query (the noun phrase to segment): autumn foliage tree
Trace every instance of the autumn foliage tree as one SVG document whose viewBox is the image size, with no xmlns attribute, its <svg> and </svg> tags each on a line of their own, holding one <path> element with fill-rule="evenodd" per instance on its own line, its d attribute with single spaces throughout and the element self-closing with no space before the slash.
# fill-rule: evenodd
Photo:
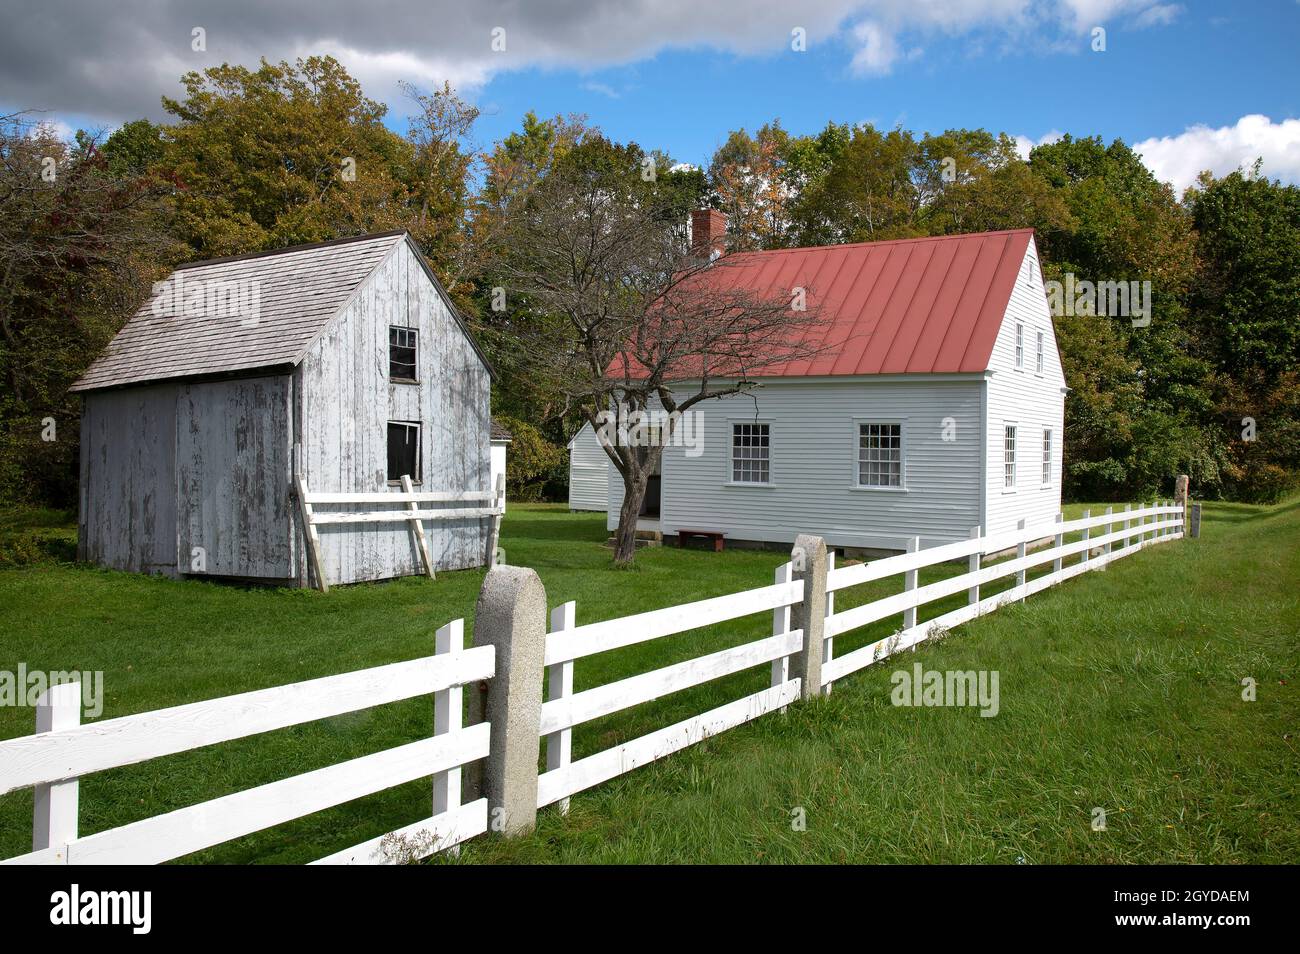
<svg viewBox="0 0 1300 954">
<path fill-rule="evenodd" d="M 697 196 L 688 179 L 674 174 L 667 159 L 593 136 L 573 148 L 558 162 L 518 208 L 508 232 L 509 253 L 501 265 L 508 295 L 515 296 L 512 326 L 516 365 L 580 412 L 595 429 L 624 489 L 614 544 L 616 563 L 630 563 L 634 558 L 637 521 L 648 484 L 680 415 L 704 402 L 751 389 L 767 365 L 810 355 L 816 348 L 800 343 L 821 319 L 815 307 L 793 312 L 788 292 L 766 297 L 724 280 L 736 257 L 713 258 L 707 249 L 688 247 L 685 224 Z M 630 426 L 611 426 L 604 414 L 612 411 Z M 648 428 L 644 416 L 658 409 L 665 415 Z"/>
</svg>

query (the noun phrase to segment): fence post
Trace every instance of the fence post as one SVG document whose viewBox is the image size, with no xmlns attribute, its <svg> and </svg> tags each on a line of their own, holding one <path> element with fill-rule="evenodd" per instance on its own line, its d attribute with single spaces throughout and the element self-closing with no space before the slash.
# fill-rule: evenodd
<svg viewBox="0 0 1300 954">
<path fill-rule="evenodd" d="M 968 605 L 976 605 L 978 615 L 978 605 L 980 601 L 980 587 L 978 582 L 968 589 Z M 968 561 L 968 571 L 973 574 L 981 569 L 981 553 L 977 552 L 970 555 Z M 979 539 L 982 535 L 982 528 L 978 526 L 971 528 L 970 539 Z"/>
<path fill-rule="evenodd" d="M 789 677 L 801 679 L 800 697 L 804 700 L 816 698 L 821 694 L 821 674 L 826 598 L 827 551 L 824 540 L 816 535 L 799 534 L 792 549 L 793 579 L 804 580 L 804 592 L 802 601 L 790 607 L 791 628 L 803 631 L 803 645 L 801 650 L 790 658 Z"/>
<path fill-rule="evenodd" d="M 834 646 L 834 637 L 828 635 L 823 637 L 823 644 L 822 665 L 828 662 L 833 658 Z M 835 594 L 828 590 L 826 597 L 826 619 L 834 616 Z M 831 572 L 835 570 L 836 560 L 836 553 L 832 548 L 827 555 L 827 571 L 828 583 Z M 831 683 L 826 683 L 822 690 L 824 695 L 830 695 L 833 687 Z"/>
<path fill-rule="evenodd" d="M 79 780 L 75 778 L 67 781 L 43 784 L 34 786 L 33 851 L 62 846 L 76 840 L 78 834 Z M 52 685 L 37 699 L 36 714 L 36 733 L 45 733 L 75 728 L 81 724 L 81 685 L 78 681 Z M 68 860 L 65 854 L 61 861 L 66 864 Z"/>
<path fill-rule="evenodd" d="M 1123 521 L 1124 536 L 1123 538 L 1122 549 L 1127 550 L 1132 544 L 1132 540 L 1129 532 L 1131 527 L 1131 521 L 1128 515 L 1131 511 L 1132 507 L 1131 503 L 1126 503 L 1124 509 L 1125 517 Z"/>
<path fill-rule="evenodd" d="M 1182 507 L 1183 511 L 1182 518 L 1183 525 L 1181 529 L 1186 535 L 1190 500 L 1190 479 L 1188 475 L 1177 475 L 1175 487 L 1175 504 Z"/>
<path fill-rule="evenodd" d="M 917 612 L 917 607 L 913 606 L 904 610 L 903 619 L 903 630 L 906 631 L 916 626 Z M 910 591 L 917 588 L 919 572 L 915 569 L 905 571 L 904 578 L 904 591 Z M 920 536 L 913 536 L 908 540 L 906 553 L 917 553 L 920 548 Z"/>
<path fill-rule="evenodd" d="M 1058 512 L 1055 517 L 1055 521 L 1058 525 L 1057 532 L 1054 538 L 1054 549 L 1059 552 L 1053 561 L 1053 574 L 1060 574 L 1063 568 L 1063 558 L 1058 554 L 1064 543 L 1064 535 L 1059 526 L 1063 521 L 1064 517 L 1063 512 Z"/>
<path fill-rule="evenodd" d="M 463 710 L 463 687 L 454 686 L 434 694 L 434 735 L 459 732 L 462 728 Z M 432 811 L 434 815 L 455 810 L 461 805 L 462 781 L 462 767 L 457 766 L 433 775 Z M 460 653 L 464 648 L 464 619 L 456 619 L 437 630 L 435 636 L 435 654 L 440 655 Z M 459 853 L 459 845 L 450 849 L 453 854 Z"/>
<path fill-rule="evenodd" d="M 538 789 L 539 734 L 547 615 L 545 590 L 534 569 L 499 565 L 491 567 L 485 577 L 476 606 L 473 639 L 475 646 L 490 645 L 496 647 L 496 673 L 471 699 L 471 722 L 490 722 L 490 752 L 482 762 L 481 793 L 488 801 L 491 829 L 513 835 L 526 833 L 536 825 Z"/>
<path fill-rule="evenodd" d="M 570 764 L 572 749 L 572 728 L 566 728 L 546 736 L 546 763 L 549 772 Z M 573 695 L 573 660 L 567 660 L 548 666 L 548 701 Z M 550 628 L 552 633 L 575 628 L 576 622 L 576 602 L 569 601 L 552 609 L 550 616 Z M 568 814 L 570 800 L 567 796 L 558 803 L 561 814 Z"/>
<path fill-rule="evenodd" d="M 1109 538 L 1103 545 L 1103 552 L 1106 557 L 1109 557 L 1112 551 L 1112 544 Z M 1108 519 L 1106 526 L 1106 536 L 1109 537 L 1113 531 L 1113 521 Z M 1109 506 L 1105 510 L 1105 514 L 1109 519 L 1113 513 L 1113 507 Z"/>
<path fill-rule="evenodd" d="M 1023 532 L 1026 528 L 1026 518 L 1020 518 L 1017 522 L 1017 529 L 1021 534 L 1017 547 L 1017 559 L 1022 560 L 1026 557 L 1027 549 L 1027 542 L 1024 538 Z M 1020 590 L 1019 601 L 1023 602 L 1025 598 L 1024 589 L 1027 577 L 1026 569 L 1023 567 L 1016 572 L 1016 586 Z"/>
<path fill-rule="evenodd" d="M 1090 554 L 1087 544 L 1090 539 L 1091 527 L 1084 527 L 1082 531 L 1082 541 L 1085 545 L 1082 552 L 1080 562 L 1084 563 L 1088 562 Z M 1084 509 L 1082 516 L 1085 520 L 1090 519 L 1091 513 L 1090 509 Z"/>
<path fill-rule="evenodd" d="M 771 662 L 771 687 L 777 687 L 790 679 L 790 656 L 780 656 Z M 773 635 L 781 635 L 791 631 L 791 606 L 777 606 L 773 611 Z M 793 562 L 788 562 L 777 567 L 774 574 L 774 584 L 790 583 L 793 578 Z M 789 708 L 783 706 L 777 711 L 784 712 Z"/>
<path fill-rule="evenodd" d="M 1201 513 L 1201 502 L 1196 502 L 1191 504 L 1190 509 L 1190 520 L 1189 533 L 1191 538 L 1199 538 L 1200 533 Z"/>
</svg>

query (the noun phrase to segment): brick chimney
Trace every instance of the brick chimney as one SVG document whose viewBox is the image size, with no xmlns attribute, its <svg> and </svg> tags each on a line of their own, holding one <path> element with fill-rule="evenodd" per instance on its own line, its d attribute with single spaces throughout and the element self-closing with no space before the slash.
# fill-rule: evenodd
<svg viewBox="0 0 1300 954">
<path fill-rule="evenodd" d="M 702 257 L 714 258 L 725 252 L 726 218 L 722 212 L 710 208 L 693 210 L 691 214 L 692 253 Z"/>
</svg>

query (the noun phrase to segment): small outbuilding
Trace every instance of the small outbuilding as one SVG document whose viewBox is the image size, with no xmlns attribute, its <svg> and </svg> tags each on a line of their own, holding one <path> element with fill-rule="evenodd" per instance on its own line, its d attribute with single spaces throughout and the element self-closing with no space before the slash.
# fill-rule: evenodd
<svg viewBox="0 0 1300 954">
<path fill-rule="evenodd" d="M 608 455 L 601 446 L 590 423 L 585 423 L 568 443 L 570 463 L 569 472 L 568 502 L 570 511 L 605 511 L 608 504 L 608 484 L 611 465 Z"/>
<path fill-rule="evenodd" d="M 491 368 L 409 234 L 393 232 L 194 263 L 173 271 L 72 388 L 82 395 L 79 556 L 106 567 L 171 576 L 222 577 L 303 586 L 373 580 L 483 565 L 491 552 L 501 496 L 492 480 Z M 418 508 L 423 521 L 405 517 Z"/>
</svg>

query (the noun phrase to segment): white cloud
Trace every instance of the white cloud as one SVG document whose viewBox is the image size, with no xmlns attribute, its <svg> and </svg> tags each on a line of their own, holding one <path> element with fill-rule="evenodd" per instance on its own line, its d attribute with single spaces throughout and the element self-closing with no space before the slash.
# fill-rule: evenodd
<svg viewBox="0 0 1300 954">
<path fill-rule="evenodd" d="M 1023 159 L 1028 159 L 1031 150 L 1036 146 L 1052 143 L 1060 140 L 1063 134 L 1055 128 L 1036 140 L 1023 135 L 1018 135 L 1014 137 L 1018 154 Z"/>
<path fill-rule="evenodd" d="M 1200 171 L 1209 170 L 1218 176 L 1252 165 L 1257 158 L 1262 158 L 1262 172 L 1268 176 L 1300 184 L 1300 119 L 1286 119 L 1274 124 L 1268 116 L 1252 114 L 1240 118 L 1235 125 L 1213 128 L 1198 124 L 1175 136 L 1153 137 L 1134 144 L 1133 148 L 1160 179 L 1172 183 L 1179 194 L 1193 183 Z"/>
<path fill-rule="evenodd" d="M 744 56 L 789 53 L 792 29 L 803 28 L 810 44 L 846 44 L 850 69 L 862 75 L 881 75 L 922 54 L 917 41 L 933 35 L 969 36 L 975 51 L 989 38 L 1017 48 L 1029 42 L 1049 47 L 1057 37 L 1115 18 L 1164 23 L 1174 5 L 1151 0 L 805 0 L 795 7 L 786 0 L 606 0 L 597 6 L 565 0 L 467 3 L 462 0 L 395 0 L 359 7 L 355 0 L 234 0 L 218 5 L 206 0 L 118 0 L 110 7 L 97 0 L 64 0 L 56 14 L 37 5 L 30 16 L 10 18 L 0 36 L 0 86 L 7 106 L 50 110 L 119 121 L 144 115 L 160 119 L 159 95 L 178 95 L 181 74 L 224 62 L 255 66 L 260 56 L 275 61 L 311 52 L 333 52 L 374 97 L 392 103 L 398 78 L 433 87 L 447 80 L 471 94 L 499 73 L 534 67 L 572 68 L 587 71 L 644 60 L 666 50 L 710 49 Z M 206 29 L 207 50 L 194 51 L 189 43 L 195 23 Z M 492 50 L 492 30 L 505 29 L 506 51 Z"/>
<path fill-rule="evenodd" d="M 582 83 L 582 87 L 586 90 L 600 94 L 612 99 L 618 99 L 620 96 L 619 92 L 607 84 L 591 81 Z"/>
<path fill-rule="evenodd" d="M 890 72 L 899 55 L 898 45 L 894 36 L 872 21 L 864 21 L 853 27 L 852 34 L 857 43 L 858 47 L 851 64 L 852 71 L 857 75 L 883 75 Z"/>
<path fill-rule="evenodd" d="M 1183 6 L 1176 4 L 1158 4 L 1143 11 L 1134 19 L 1134 23 L 1137 27 L 1142 28 L 1167 25 L 1173 22 L 1183 11 Z"/>
</svg>

